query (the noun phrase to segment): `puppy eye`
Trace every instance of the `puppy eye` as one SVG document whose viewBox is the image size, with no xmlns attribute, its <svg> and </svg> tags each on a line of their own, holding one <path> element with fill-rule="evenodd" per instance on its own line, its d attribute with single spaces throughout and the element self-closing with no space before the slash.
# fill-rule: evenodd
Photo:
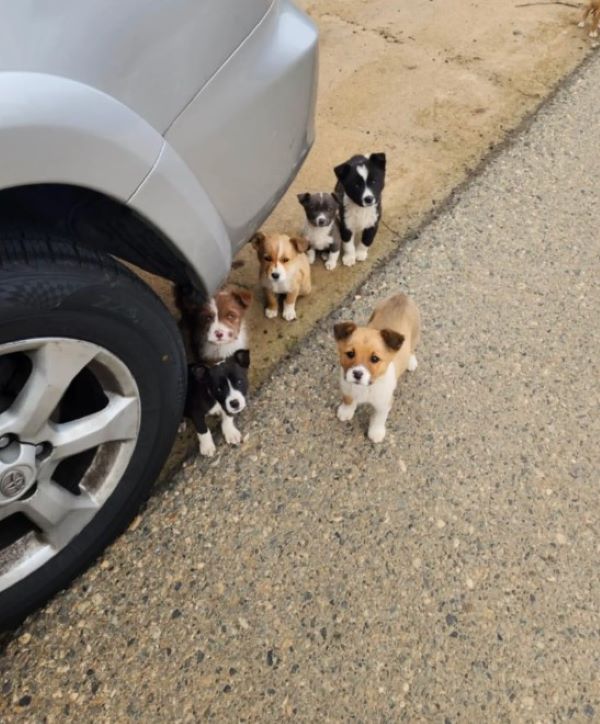
<svg viewBox="0 0 600 724">
<path fill-rule="evenodd" d="M 289 262 L 289 259 L 287 257 L 283 257 L 285 258 L 282 258 L 282 263 L 284 263 L 284 264 Z"/>
<path fill-rule="evenodd" d="M 235 314 L 234 314 L 231 312 L 226 315 L 227 320 L 234 321 L 236 318 Z"/>
<path fill-rule="evenodd" d="M 347 351 L 346 354 L 349 359 L 353 359 L 355 356 L 355 351 L 353 350 L 349 350 L 351 351 Z"/>
<path fill-rule="evenodd" d="M 242 382 L 241 380 L 237 380 L 235 383 L 235 386 L 239 388 L 243 387 L 242 386 Z"/>
<path fill-rule="evenodd" d="M 270 262 L 272 261 L 272 257 L 269 255 L 264 255 L 264 259 L 265 261 Z"/>
<path fill-rule="evenodd" d="M 374 364 L 378 363 L 380 360 L 380 359 L 376 354 L 372 354 L 370 358 L 370 361 Z"/>
</svg>

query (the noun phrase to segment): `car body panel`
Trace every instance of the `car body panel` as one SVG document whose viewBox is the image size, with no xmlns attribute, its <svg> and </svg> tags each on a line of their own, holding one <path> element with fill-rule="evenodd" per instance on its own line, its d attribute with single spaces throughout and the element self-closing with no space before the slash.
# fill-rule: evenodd
<svg viewBox="0 0 600 724">
<path fill-rule="evenodd" d="M 130 200 L 130 206 L 143 216 L 148 219 L 168 237 L 170 243 L 175 244 L 173 251 L 181 257 L 187 266 L 192 280 L 197 277 L 209 294 L 214 293 L 230 270 L 232 254 L 229 236 L 216 210 L 195 176 L 169 145 L 165 144 L 155 166 Z"/>
<path fill-rule="evenodd" d="M 38 72 L 72 79 L 101 90 L 122 102 L 162 133 L 263 17 L 274 0 L 105 0 L 98 2 L 75 0 L 55 0 L 45 3 L 34 0 L 0 0 L 0 71 Z"/>
<path fill-rule="evenodd" d="M 0 159 L 0 189 L 28 184 L 59 183 L 78 185 L 104 192 L 113 197 L 126 201 L 136 189 L 155 163 L 163 144 L 163 139 L 149 124 L 121 103 L 102 92 L 73 80 L 35 73 L 6 73 L 0 73 Z"/>
<path fill-rule="evenodd" d="M 317 35 L 313 23 L 290 2 L 277 2 L 252 33 L 173 124 L 164 138 L 185 160 L 206 190 L 217 209 L 229 234 L 234 250 L 250 236 L 273 208 L 297 172 L 314 139 L 313 121 L 316 95 L 317 57 Z"/>
</svg>

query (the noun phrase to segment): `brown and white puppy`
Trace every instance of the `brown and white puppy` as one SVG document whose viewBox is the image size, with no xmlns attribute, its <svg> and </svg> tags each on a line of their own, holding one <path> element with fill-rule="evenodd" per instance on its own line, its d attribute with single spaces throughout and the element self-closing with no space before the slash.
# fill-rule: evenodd
<svg viewBox="0 0 600 724">
<path fill-rule="evenodd" d="M 598 30 L 600 23 L 600 0 L 590 0 L 585 7 L 582 18 L 578 25 L 582 28 L 589 24 L 589 37 L 593 38 L 598 37 Z"/>
<path fill-rule="evenodd" d="M 415 303 L 406 294 L 398 293 L 379 303 L 375 308 L 366 326 L 360 327 L 350 321 L 338 323 L 333 327 L 340 360 L 340 381 L 343 401 L 338 408 L 337 415 L 340 420 L 347 421 L 352 419 L 358 404 L 370 404 L 373 408 L 367 436 L 376 444 L 384 439 L 386 421 L 393 402 L 393 396 L 399 376 L 406 370 L 413 371 L 417 368 L 415 350 L 420 338 L 420 313 Z"/>
<path fill-rule="evenodd" d="M 256 252 L 260 266 L 259 279 L 266 295 L 265 317 L 274 319 L 278 314 L 278 295 L 285 295 L 282 316 L 288 322 L 296 319 L 295 303 L 298 297 L 308 295 L 311 291 L 311 275 L 309 262 L 306 253 L 309 244 L 304 238 L 290 237 L 284 234 L 265 234 L 258 232 L 252 237 L 251 242 Z"/>
<path fill-rule="evenodd" d="M 245 319 L 245 314 L 252 301 L 252 294 L 249 290 L 228 284 L 218 291 L 208 302 L 204 302 L 194 293 L 186 287 L 178 287 L 177 302 L 183 318 L 189 330 L 194 356 L 204 363 L 215 364 L 231 356 L 240 349 L 248 349 L 248 343 Z"/>
</svg>

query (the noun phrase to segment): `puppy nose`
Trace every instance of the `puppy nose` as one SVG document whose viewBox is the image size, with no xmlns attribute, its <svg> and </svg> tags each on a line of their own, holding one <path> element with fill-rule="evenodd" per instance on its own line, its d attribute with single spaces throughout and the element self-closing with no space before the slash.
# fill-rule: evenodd
<svg viewBox="0 0 600 724">
<path fill-rule="evenodd" d="M 274 280 L 275 280 L 279 279 L 280 275 L 280 273 L 278 272 L 272 272 L 271 275 Z"/>
<path fill-rule="evenodd" d="M 218 339 L 222 339 L 224 335 L 222 331 L 218 330 L 215 333 L 216 338 Z"/>
<path fill-rule="evenodd" d="M 229 402 L 230 407 L 235 410 L 239 408 L 240 404 L 239 400 L 235 399 L 234 399 Z"/>
<path fill-rule="evenodd" d="M 373 203 L 374 199 L 375 198 L 371 195 L 368 195 L 364 197 L 364 202 L 369 205 Z"/>
<path fill-rule="evenodd" d="M 361 370 L 353 370 L 353 377 L 358 381 L 361 379 L 363 375 L 363 371 Z"/>
<path fill-rule="evenodd" d="M 317 225 L 320 227 L 322 227 L 326 225 L 326 221 L 323 217 L 319 217 L 317 220 Z"/>
</svg>

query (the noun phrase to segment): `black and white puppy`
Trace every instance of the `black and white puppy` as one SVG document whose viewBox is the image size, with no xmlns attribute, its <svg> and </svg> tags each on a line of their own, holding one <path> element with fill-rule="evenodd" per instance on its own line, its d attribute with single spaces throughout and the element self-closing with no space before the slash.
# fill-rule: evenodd
<svg viewBox="0 0 600 724">
<path fill-rule="evenodd" d="M 297 196 L 299 202 L 304 208 L 306 219 L 302 235 L 309 243 L 307 254 L 310 264 L 314 263 L 317 252 L 320 252 L 325 260 L 325 266 L 327 270 L 332 270 L 336 267 L 340 253 L 341 243 L 338 218 L 339 202 L 335 194 L 325 193 L 302 193 Z"/>
<path fill-rule="evenodd" d="M 233 416 L 241 412 L 246 406 L 246 398 L 248 387 L 247 373 L 250 362 L 249 350 L 238 350 L 232 356 L 213 366 L 196 363 L 188 366 L 188 390 L 184 415 L 193 421 L 197 431 L 201 455 L 212 457 L 216 451 L 212 435 L 206 424 L 206 415 L 219 415 L 221 419 L 221 429 L 226 442 L 233 445 L 239 444 L 242 438 L 233 421 Z"/>
<path fill-rule="evenodd" d="M 335 189 L 336 196 L 341 200 L 340 215 L 340 229 L 342 244 L 342 263 L 347 266 L 352 266 L 357 261 L 364 261 L 367 257 L 368 249 L 374 240 L 382 213 L 381 197 L 385 181 L 386 158 L 385 153 L 374 153 L 367 157 L 358 154 L 333 169 L 338 180 Z"/>
</svg>

